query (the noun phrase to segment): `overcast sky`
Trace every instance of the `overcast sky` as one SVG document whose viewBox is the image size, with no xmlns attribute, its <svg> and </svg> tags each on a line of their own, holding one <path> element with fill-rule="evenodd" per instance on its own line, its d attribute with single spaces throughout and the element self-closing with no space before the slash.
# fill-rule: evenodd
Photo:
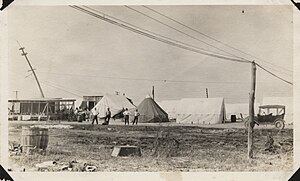
<svg viewBox="0 0 300 181">
<path fill-rule="evenodd" d="M 138 104 L 150 92 L 153 85 L 155 85 L 156 101 L 193 97 L 206 97 L 205 88 L 209 89 L 209 97 L 224 97 L 227 103 L 242 103 L 248 101 L 248 93 L 250 89 L 250 64 L 231 62 L 199 54 L 171 46 L 134 33 L 103 21 L 66 6 L 52 7 L 25 7 L 15 6 L 9 10 L 9 97 L 15 98 L 15 90 L 19 90 L 19 98 L 32 98 L 41 97 L 33 76 L 25 77 L 30 74 L 28 65 L 24 57 L 20 55 L 18 41 L 25 47 L 28 57 L 36 71 L 46 97 L 69 97 L 78 98 L 83 95 L 101 95 L 118 91 L 124 93 Z M 263 60 L 259 60 L 236 51 L 181 26 L 140 6 L 132 6 L 136 9 L 214 46 L 236 55 L 249 59 L 268 67 L 276 74 L 292 82 L 293 56 L 293 12 L 291 6 L 150 6 L 154 9 L 216 39 L 253 55 Z M 156 22 L 123 6 L 93 6 L 92 8 L 99 10 L 107 14 L 156 33 L 212 51 L 222 53 L 215 49 Z M 262 97 L 277 96 L 292 96 L 292 86 L 281 81 L 258 69 L 256 98 L 259 102 Z M 152 80 L 172 80 L 181 82 L 156 81 Z M 278 68 L 275 64 L 284 68 Z"/>
</svg>

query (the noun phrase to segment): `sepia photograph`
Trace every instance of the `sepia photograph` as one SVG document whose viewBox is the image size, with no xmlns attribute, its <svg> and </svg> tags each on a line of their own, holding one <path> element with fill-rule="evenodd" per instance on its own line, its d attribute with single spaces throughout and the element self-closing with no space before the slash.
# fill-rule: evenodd
<svg viewBox="0 0 300 181">
<path fill-rule="evenodd" d="M 80 5 L 63 6 L 13 6 L 7 11 L 8 31 L 8 88 L 7 92 L 8 144 L 8 167 L 10 172 L 292 172 L 294 155 L 293 92 L 293 6 L 289 5 L 116 5 L 112 6 Z"/>
</svg>

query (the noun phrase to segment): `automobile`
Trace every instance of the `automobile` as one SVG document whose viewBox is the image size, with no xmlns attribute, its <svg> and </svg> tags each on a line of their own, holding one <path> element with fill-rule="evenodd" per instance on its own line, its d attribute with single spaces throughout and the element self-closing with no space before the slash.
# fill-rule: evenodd
<svg viewBox="0 0 300 181">
<path fill-rule="evenodd" d="M 263 106 L 259 106 L 259 111 L 257 115 L 258 116 L 254 116 L 254 123 L 258 125 L 261 124 L 270 124 L 274 125 L 277 129 L 284 129 L 285 125 L 284 117 L 285 115 L 285 106 L 283 105 L 261 105 Z M 244 119 L 244 124 L 247 129 L 250 121 L 249 116 Z"/>
</svg>

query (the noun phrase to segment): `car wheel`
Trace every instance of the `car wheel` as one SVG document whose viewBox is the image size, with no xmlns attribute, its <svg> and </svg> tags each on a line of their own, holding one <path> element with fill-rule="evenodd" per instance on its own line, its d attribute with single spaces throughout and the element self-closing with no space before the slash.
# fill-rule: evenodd
<svg viewBox="0 0 300 181">
<path fill-rule="evenodd" d="M 284 121 L 281 119 L 277 119 L 274 123 L 275 127 L 278 129 L 284 129 L 285 125 Z"/>
</svg>

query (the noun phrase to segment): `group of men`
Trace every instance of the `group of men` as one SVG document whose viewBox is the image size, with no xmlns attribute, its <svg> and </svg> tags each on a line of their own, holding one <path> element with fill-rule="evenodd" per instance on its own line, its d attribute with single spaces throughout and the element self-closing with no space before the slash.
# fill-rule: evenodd
<svg viewBox="0 0 300 181">
<path fill-rule="evenodd" d="M 111 117 L 111 113 L 110 108 L 107 108 L 106 112 L 105 113 L 105 117 L 103 125 L 108 125 Z M 95 120 L 98 125 L 98 117 L 99 113 L 95 107 L 92 111 L 93 118 L 92 119 L 92 123 L 93 125 Z M 125 121 L 125 125 L 129 124 L 129 119 L 130 113 L 126 107 L 125 110 L 123 112 L 124 119 Z M 136 124 L 137 126 L 138 120 L 138 119 L 140 115 L 138 111 L 138 109 L 136 109 L 134 113 L 134 118 L 132 124 L 132 125 Z"/>
</svg>

